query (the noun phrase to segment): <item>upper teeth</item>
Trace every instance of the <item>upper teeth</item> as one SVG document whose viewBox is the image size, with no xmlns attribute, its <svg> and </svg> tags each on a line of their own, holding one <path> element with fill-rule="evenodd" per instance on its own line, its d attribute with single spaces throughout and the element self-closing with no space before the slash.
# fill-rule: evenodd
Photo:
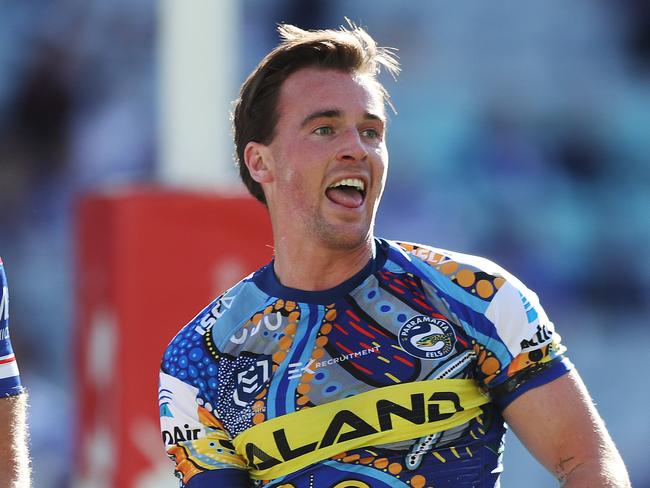
<svg viewBox="0 0 650 488">
<path fill-rule="evenodd" d="M 364 183 L 362 180 L 355 178 L 347 178 L 349 179 L 344 179 L 337 182 L 331 185 L 330 188 L 335 188 L 339 186 L 348 186 L 356 188 L 360 191 L 364 191 L 365 187 Z"/>
</svg>

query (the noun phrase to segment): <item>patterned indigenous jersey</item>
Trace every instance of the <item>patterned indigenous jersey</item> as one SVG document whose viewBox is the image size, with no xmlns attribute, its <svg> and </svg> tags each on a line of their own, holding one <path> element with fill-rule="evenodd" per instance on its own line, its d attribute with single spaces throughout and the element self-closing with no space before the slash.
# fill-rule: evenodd
<svg viewBox="0 0 650 488">
<path fill-rule="evenodd" d="M 20 379 L 18 367 L 16 361 L 10 341 L 9 327 L 9 296 L 6 276 L 4 271 L 2 259 L 0 257 L 0 397 L 11 396 L 19 394 L 23 391 Z"/>
<path fill-rule="evenodd" d="M 521 282 L 488 260 L 418 245 L 376 240 L 374 258 L 357 274 L 332 290 L 311 292 L 283 287 L 274 275 L 272 263 L 253 273 L 214 301 L 177 334 L 164 353 L 160 377 L 159 400 L 163 440 L 183 486 L 191 488 L 214 486 L 256 486 L 292 488 L 471 487 L 498 486 L 505 429 L 501 411 L 521 393 L 559 377 L 571 368 L 557 335 L 536 297 Z"/>
</svg>

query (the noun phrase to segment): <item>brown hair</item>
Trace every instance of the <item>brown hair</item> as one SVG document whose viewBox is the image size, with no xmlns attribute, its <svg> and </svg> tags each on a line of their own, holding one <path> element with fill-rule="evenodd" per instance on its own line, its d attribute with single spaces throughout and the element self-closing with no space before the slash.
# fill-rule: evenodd
<svg viewBox="0 0 650 488">
<path fill-rule="evenodd" d="M 367 75 L 375 79 L 382 66 L 395 77 L 399 71 L 399 64 L 394 54 L 390 48 L 379 47 L 366 31 L 348 21 L 349 29 L 343 26 L 338 30 L 323 30 L 307 31 L 285 23 L 278 26 L 278 31 L 282 39 L 281 43 L 262 60 L 242 85 L 239 98 L 235 102 L 233 114 L 234 138 L 238 163 L 241 179 L 254 197 L 266 206 L 266 200 L 261 185 L 252 179 L 244 160 L 244 151 L 248 143 L 252 141 L 267 144 L 272 142 L 278 117 L 276 108 L 280 89 L 284 81 L 292 74 L 302 68 L 313 66 Z M 383 86 L 377 81 L 377 85 L 386 103 L 390 105 L 389 95 Z"/>
</svg>

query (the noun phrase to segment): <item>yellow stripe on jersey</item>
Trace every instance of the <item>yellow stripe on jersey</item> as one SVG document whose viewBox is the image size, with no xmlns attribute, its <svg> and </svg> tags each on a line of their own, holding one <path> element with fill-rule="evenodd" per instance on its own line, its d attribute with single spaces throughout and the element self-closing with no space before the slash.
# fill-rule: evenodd
<svg viewBox="0 0 650 488">
<path fill-rule="evenodd" d="M 248 463 L 250 477 L 254 479 L 271 479 L 286 475 L 347 450 L 417 438 L 448 429 L 463 424 L 480 414 L 480 407 L 490 400 L 481 392 L 474 381 L 458 379 L 441 379 L 399 384 L 376 389 L 347 398 L 295 412 L 265 421 L 244 431 L 233 440 L 236 450 Z"/>
</svg>

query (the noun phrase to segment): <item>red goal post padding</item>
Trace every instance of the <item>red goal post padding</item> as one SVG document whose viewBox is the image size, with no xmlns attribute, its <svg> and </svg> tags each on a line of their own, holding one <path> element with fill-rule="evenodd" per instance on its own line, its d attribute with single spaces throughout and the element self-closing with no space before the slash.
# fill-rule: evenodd
<svg viewBox="0 0 650 488">
<path fill-rule="evenodd" d="M 178 486 L 173 476 L 173 463 L 165 456 L 159 428 L 157 393 L 158 370 L 164 348 L 179 329 L 215 297 L 244 276 L 270 260 L 272 239 L 270 223 L 265 207 L 248 197 L 229 197 L 164 190 L 151 188 L 88 195 L 81 199 L 77 211 L 76 286 L 77 329 L 74 360 L 77 404 L 77 426 L 75 468 L 76 486 L 136 488 Z"/>
</svg>

